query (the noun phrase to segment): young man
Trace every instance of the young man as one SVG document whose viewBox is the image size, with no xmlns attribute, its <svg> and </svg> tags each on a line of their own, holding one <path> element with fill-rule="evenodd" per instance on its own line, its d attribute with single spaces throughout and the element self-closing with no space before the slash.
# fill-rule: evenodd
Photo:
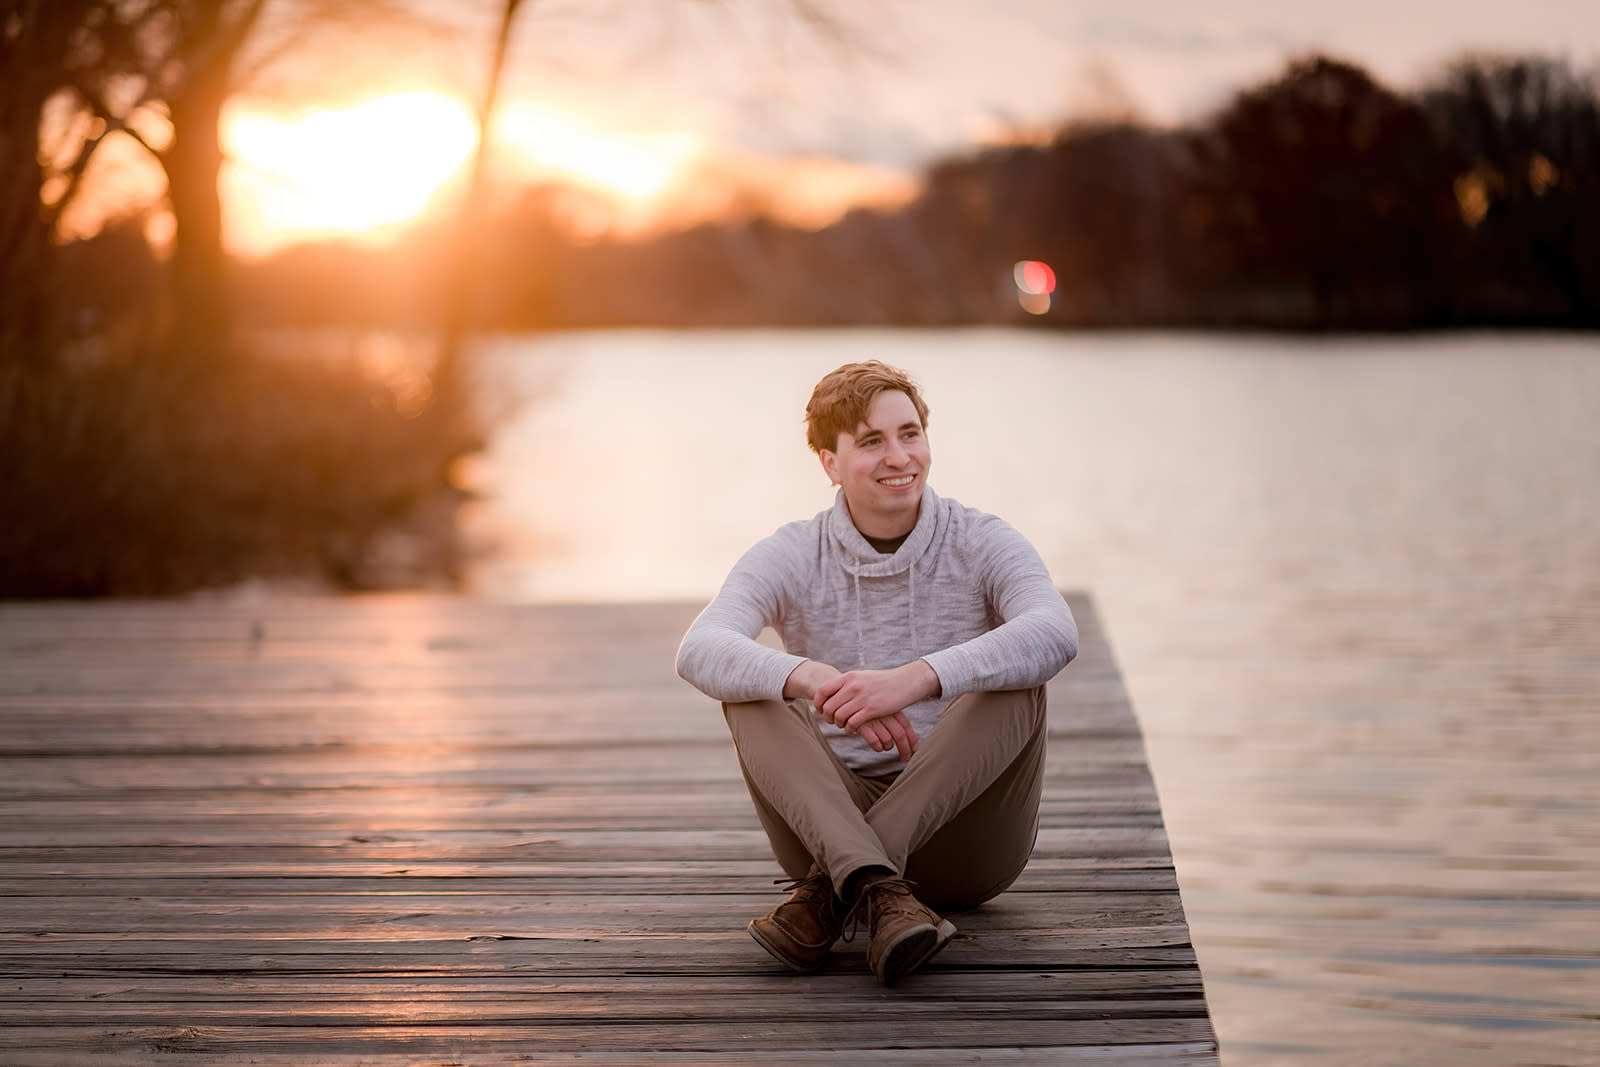
<svg viewBox="0 0 1600 1067">
<path fill-rule="evenodd" d="M 870 930 L 869 965 L 885 985 L 918 968 L 948 943 L 956 927 L 931 909 L 973 908 L 1011 885 L 1028 861 L 1036 837 L 1046 734 L 1044 685 L 1077 654 L 1076 624 L 1033 547 L 1004 521 L 937 496 L 928 485 L 927 405 L 904 372 L 874 361 L 843 366 L 818 382 L 806 410 L 807 440 L 838 493 L 832 509 L 782 527 L 746 553 L 683 639 L 676 662 L 679 676 L 722 704 L 749 792 L 781 868 L 796 881 L 791 899 L 749 924 L 750 935 L 778 960 L 799 972 L 820 968 L 853 911 Z M 766 626 L 779 633 L 782 652 L 756 640 Z"/>
</svg>

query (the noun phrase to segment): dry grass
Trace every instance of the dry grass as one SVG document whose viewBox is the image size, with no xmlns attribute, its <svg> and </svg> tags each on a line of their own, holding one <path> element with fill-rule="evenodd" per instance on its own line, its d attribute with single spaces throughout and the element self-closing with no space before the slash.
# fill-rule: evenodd
<svg viewBox="0 0 1600 1067">
<path fill-rule="evenodd" d="M 83 369 L 0 366 L 0 451 L 6 471 L 0 481 L 0 596 L 31 597 L 171 594 L 259 577 L 308 579 L 347 588 L 450 583 L 461 562 L 453 515 L 461 494 L 450 485 L 452 463 L 471 449 L 476 430 L 459 404 L 421 404 L 349 361 L 298 360 L 247 352 L 205 365 L 155 356 L 98 362 Z"/>
</svg>

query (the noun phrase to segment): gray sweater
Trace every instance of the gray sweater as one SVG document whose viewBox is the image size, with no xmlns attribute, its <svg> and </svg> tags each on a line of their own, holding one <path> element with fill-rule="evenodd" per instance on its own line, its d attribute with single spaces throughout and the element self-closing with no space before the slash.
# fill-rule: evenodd
<svg viewBox="0 0 1600 1067">
<path fill-rule="evenodd" d="M 1077 629 L 1071 613 L 1030 542 L 1003 520 L 940 497 L 926 486 L 916 527 L 893 556 L 872 549 L 851 521 L 841 491 L 831 509 L 782 527 L 747 551 L 684 637 L 675 662 L 679 676 L 712 698 L 726 703 L 778 698 L 791 671 L 809 658 L 843 670 L 892 668 L 922 657 L 941 681 L 941 695 L 905 710 L 919 738 L 926 737 L 949 701 L 966 692 L 1031 688 L 1046 683 L 1077 654 Z M 858 772 L 880 776 L 904 767 L 895 752 L 876 753 L 864 741 L 818 719 L 817 723 L 843 761 Z M 766 626 L 779 634 L 782 652 L 756 640 Z"/>
</svg>

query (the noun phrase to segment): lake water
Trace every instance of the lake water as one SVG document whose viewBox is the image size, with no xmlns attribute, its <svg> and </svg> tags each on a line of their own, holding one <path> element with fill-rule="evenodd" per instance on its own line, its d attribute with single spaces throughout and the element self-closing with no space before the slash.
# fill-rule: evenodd
<svg viewBox="0 0 1600 1067">
<path fill-rule="evenodd" d="M 1058 584 L 1095 595 L 1144 727 L 1225 1064 L 1600 1064 L 1600 339 L 1563 334 L 1320 340 L 1177 334 L 1087 334 L 981 331 L 617 332 L 498 338 L 481 352 L 503 420 L 477 477 L 491 495 L 474 528 L 497 549 L 472 575 L 479 594 L 526 600 L 709 599 L 738 554 L 781 522 L 828 507 L 833 493 L 803 441 L 802 407 L 816 378 L 843 362 L 876 357 L 911 370 L 928 396 L 935 489 L 1010 520 L 1037 544 Z"/>
</svg>

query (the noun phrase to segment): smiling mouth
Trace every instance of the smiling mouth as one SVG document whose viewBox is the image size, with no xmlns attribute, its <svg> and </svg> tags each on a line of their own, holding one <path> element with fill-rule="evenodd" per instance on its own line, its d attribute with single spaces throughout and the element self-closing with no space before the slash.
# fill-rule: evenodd
<svg viewBox="0 0 1600 1067">
<path fill-rule="evenodd" d="M 879 483 L 888 487 L 897 488 L 908 486 L 914 482 L 916 477 L 914 474 L 894 477 L 879 479 Z"/>
</svg>

